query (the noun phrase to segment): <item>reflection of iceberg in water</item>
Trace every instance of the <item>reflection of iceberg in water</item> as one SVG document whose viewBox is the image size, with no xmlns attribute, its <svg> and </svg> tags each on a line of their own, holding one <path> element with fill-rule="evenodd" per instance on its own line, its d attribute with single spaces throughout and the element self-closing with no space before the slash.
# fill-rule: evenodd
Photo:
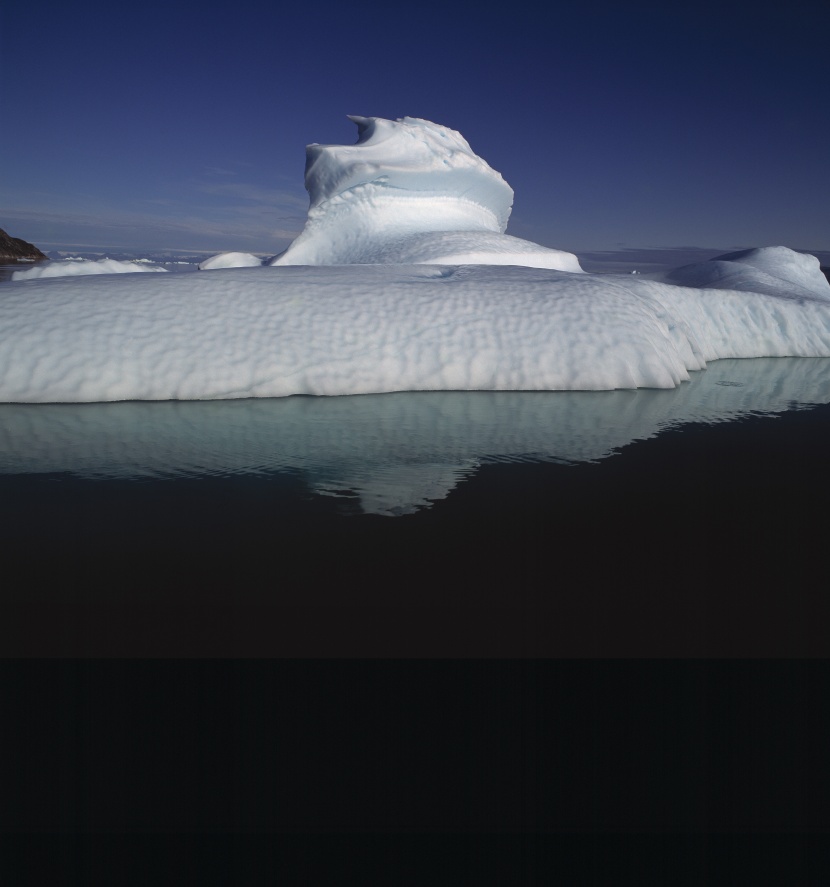
<svg viewBox="0 0 830 887">
<path fill-rule="evenodd" d="M 301 472 L 314 492 L 354 499 L 365 512 L 390 515 L 411 512 L 445 496 L 481 464 L 518 460 L 574 462 L 600 460 L 634 440 L 649 438 L 661 430 L 691 422 L 711 423 L 830 402 L 830 360 L 802 358 L 717 361 L 677 389 L 594 392 L 423 392 L 326 398 L 303 397 L 201 402 L 131 402 L 72 405 L 0 405 L 0 472 L 20 474 L 66 472 L 82 477 L 98 479 Z"/>
</svg>

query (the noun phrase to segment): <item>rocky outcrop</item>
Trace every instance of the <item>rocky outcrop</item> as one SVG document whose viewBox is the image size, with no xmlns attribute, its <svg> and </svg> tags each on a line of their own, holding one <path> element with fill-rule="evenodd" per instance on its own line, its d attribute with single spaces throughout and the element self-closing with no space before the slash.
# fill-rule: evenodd
<svg viewBox="0 0 830 887">
<path fill-rule="evenodd" d="M 46 260 L 48 257 L 32 244 L 21 239 L 12 237 L 5 232 L 4 230 L 0 229 L 0 262 L 33 261 Z"/>
</svg>

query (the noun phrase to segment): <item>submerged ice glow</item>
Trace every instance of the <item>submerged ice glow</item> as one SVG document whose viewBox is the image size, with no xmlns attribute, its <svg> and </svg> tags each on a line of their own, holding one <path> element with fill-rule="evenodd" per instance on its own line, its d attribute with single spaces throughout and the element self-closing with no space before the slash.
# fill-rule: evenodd
<svg viewBox="0 0 830 887">
<path fill-rule="evenodd" d="M 830 287 L 815 259 L 780 246 L 751 250 L 654 276 L 585 274 L 574 256 L 504 234 L 513 191 L 455 132 L 419 119 L 354 118 L 361 132 L 357 146 L 310 146 L 306 182 L 312 200 L 306 227 L 294 243 L 268 266 L 237 267 L 260 262 L 238 254 L 206 263 L 207 274 L 132 275 L 26 280 L 7 285 L 0 306 L 0 400 L 11 402 L 66 402 L 273 397 L 301 394 L 331 395 L 420 390 L 578 390 L 676 386 L 711 360 L 729 357 L 830 357 Z"/>
<path fill-rule="evenodd" d="M 125 402 L 105 404 L 0 404 L 0 475 L 68 473 L 90 480 L 248 475 L 267 476 L 284 470 L 302 478 L 314 493 L 338 497 L 368 513 L 398 516 L 428 507 L 485 464 L 552 461 L 571 464 L 606 459 L 630 444 L 691 423 L 721 423 L 830 402 L 830 360 L 780 359 L 720 360 L 678 389 L 601 392 L 422 392 L 339 398 L 293 398 L 184 402 Z"/>
</svg>

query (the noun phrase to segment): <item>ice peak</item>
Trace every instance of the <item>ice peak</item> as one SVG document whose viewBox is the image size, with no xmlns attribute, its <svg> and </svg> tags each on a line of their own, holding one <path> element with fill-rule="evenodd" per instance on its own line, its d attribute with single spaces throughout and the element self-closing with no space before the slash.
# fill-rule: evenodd
<svg viewBox="0 0 830 887">
<path fill-rule="evenodd" d="M 364 134 L 369 133 L 371 136 L 373 118 L 371 118 L 355 115 L 346 115 L 348 119 L 355 123 L 358 128 L 358 144 L 363 140 Z"/>
<path fill-rule="evenodd" d="M 512 207 L 513 191 L 501 175 L 474 152 L 459 132 L 421 118 L 405 117 L 396 120 L 347 114 L 359 131 L 356 145 L 311 144 L 306 147 L 305 185 L 311 201 L 304 231 L 273 264 L 312 264 L 441 263 L 522 264 L 573 271 L 581 271 L 574 256 L 504 235 Z M 480 242 L 469 239 L 479 234 Z"/>
<path fill-rule="evenodd" d="M 395 121 L 374 117 L 347 115 L 358 127 L 358 141 L 353 145 L 310 144 L 306 150 L 305 184 L 310 196 L 312 210 L 331 200 L 335 200 L 362 186 L 371 186 L 381 197 L 390 187 L 403 192 L 408 196 L 455 198 L 478 206 L 479 210 L 486 210 L 486 218 L 480 212 L 473 214 L 470 224 L 474 229 L 504 231 L 512 207 L 513 191 L 500 175 L 474 153 L 464 138 L 454 130 L 417 118 L 405 117 Z M 434 213 L 437 223 L 456 231 L 458 227 L 440 213 Z"/>
</svg>

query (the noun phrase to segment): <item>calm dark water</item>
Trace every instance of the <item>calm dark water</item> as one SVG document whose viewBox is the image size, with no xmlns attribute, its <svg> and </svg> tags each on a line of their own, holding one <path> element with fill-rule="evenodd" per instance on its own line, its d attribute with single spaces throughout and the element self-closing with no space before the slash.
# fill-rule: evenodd
<svg viewBox="0 0 830 887">
<path fill-rule="evenodd" d="M 826 519 L 830 433 L 830 360 L 719 361 L 676 391 L 559 394 L 455 393 L 185 404 L 7 405 L 0 408 L 0 482 L 8 582 L 3 594 L 2 646 L 6 654 L 48 656 L 688 657 L 815 656 L 827 654 Z"/>
<path fill-rule="evenodd" d="M 345 869 L 392 884 L 603 884 L 653 871 L 657 883 L 822 883 L 826 858 L 830 674 L 828 666 L 827 522 L 830 397 L 826 361 L 720 361 L 676 391 L 565 395 L 459 394 L 192 404 L 0 407 L 3 568 L 0 681 L 4 745 L 0 829 L 1 856 L 35 883 L 122 883 L 127 869 L 140 884 L 172 869 L 195 882 L 206 865 L 224 883 L 271 884 L 276 873 L 303 883 L 339 882 Z M 340 875 L 332 880 L 324 863 L 334 855 Z"/>
</svg>

